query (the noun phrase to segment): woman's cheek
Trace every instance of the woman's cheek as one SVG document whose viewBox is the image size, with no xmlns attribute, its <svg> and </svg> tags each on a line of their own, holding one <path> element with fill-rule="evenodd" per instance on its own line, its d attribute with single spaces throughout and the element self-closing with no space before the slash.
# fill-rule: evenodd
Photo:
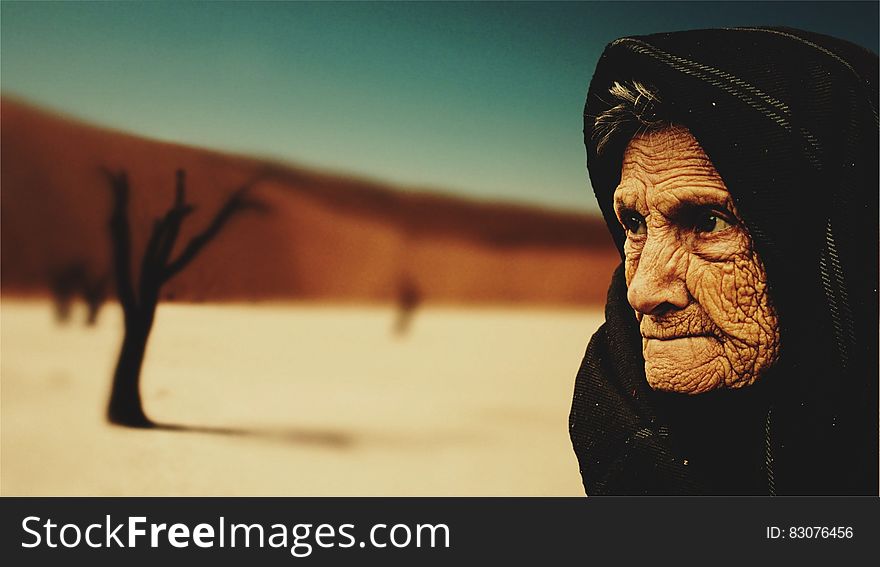
<svg viewBox="0 0 880 567">
<path fill-rule="evenodd" d="M 634 243 L 628 238 L 624 246 L 625 261 L 624 259 L 624 274 L 627 285 L 630 284 L 637 270 L 640 255 L 641 247 Z"/>
</svg>

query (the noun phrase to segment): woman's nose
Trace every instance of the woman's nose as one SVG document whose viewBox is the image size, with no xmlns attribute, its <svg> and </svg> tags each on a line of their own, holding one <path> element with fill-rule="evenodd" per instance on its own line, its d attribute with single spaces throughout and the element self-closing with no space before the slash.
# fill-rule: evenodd
<svg viewBox="0 0 880 567">
<path fill-rule="evenodd" d="M 629 283 L 627 297 L 630 304 L 636 311 L 644 315 L 660 315 L 668 311 L 682 309 L 688 305 L 690 296 L 687 289 L 684 277 L 686 272 L 687 250 L 672 239 L 653 238 L 649 235 L 640 254 L 633 278 Z"/>
</svg>

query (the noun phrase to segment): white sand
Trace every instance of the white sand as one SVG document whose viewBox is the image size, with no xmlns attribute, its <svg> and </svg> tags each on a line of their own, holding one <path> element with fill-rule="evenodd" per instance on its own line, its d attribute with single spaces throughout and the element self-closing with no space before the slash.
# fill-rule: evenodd
<svg viewBox="0 0 880 567">
<path fill-rule="evenodd" d="M 0 494 L 5 495 L 583 495 L 579 475 L 568 437 L 567 420 L 574 377 L 588 338 L 602 321 L 601 311 L 427 308 L 417 313 L 410 333 L 401 339 L 390 334 L 394 314 L 390 308 L 248 305 L 218 306 L 160 305 L 142 377 L 146 411 L 157 421 L 201 427 L 229 428 L 239 433 L 135 430 L 109 426 L 102 417 L 121 334 L 121 314 L 114 304 L 105 308 L 96 328 L 83 327 L 79 311 L 69 326 L 55 325 L 48 302 L 3 299 L 0 309 Z"/>
</svg>

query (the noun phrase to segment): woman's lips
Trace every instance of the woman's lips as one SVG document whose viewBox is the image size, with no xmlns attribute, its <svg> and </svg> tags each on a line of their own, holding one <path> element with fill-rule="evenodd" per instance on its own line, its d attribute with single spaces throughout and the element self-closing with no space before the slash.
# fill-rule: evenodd
<svg viewBox="0 0 880 567">
<path fill-rule="evenodd" d="M 717 356 L 718 342 L 716 337 L 704 334 L 692 334 L 688 335 L 673 335 L 651 336 L 643 337 L 643 351 L 646 361 L 650 359 L 656 361 L 663 359 L 675 360 L 677 365 L 684 369 L 691 367 L 696 364 L 703 364 L 706 358 Z"/>
<path fill-rule="evenodd" d="M 668 341 L 684 339 L 697 338 L 714 338 L 713 335 L 707 334 L 690 334 L 686 335 L 643 335 L 643 338 L 649 340 Z"/>
</svg>

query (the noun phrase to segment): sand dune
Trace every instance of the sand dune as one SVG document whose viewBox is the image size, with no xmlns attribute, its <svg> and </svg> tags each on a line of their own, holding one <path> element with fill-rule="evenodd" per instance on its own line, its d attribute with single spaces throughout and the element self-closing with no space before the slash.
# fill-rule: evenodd
<svg viewBox="0 0 880 567">
<path fill-rule="evenodd" d="M 74 265 L 81 265 L 94 281 L 110 274 L 107 227 L 110 199 L 100 168 L 127 169 L 132 181 L 131 219 L 135 251 L 142 250 L 154 219 L 164 213 L 173 198 L 174 170 L 182 167 L 188 172 L 189 199 L 198 209 L 183 227 L 177 250 L 206 224 L 228 194 L 240 185 L 258 179 L 253 195 L 271 207 L 269 215 L 247 214 L 234 219 L 197 261 L 164 288 L 167 298 L 190 301 L 301 299 L 368 302 L 393 300 L 403 279 L 411 280 L 425 300 L 446 303 L 591 304 L 602 301 L 611 270 L 618 261 L 602 222 L 594 217 L 417 192 L 207 150 L 151 141 L 66 120 L 5 97 L 2 101 L 2 208 L 0 212 L 0 264 L 3 292 L 30 293 L 46 289 L 49 277 Z"/>
</svg>

